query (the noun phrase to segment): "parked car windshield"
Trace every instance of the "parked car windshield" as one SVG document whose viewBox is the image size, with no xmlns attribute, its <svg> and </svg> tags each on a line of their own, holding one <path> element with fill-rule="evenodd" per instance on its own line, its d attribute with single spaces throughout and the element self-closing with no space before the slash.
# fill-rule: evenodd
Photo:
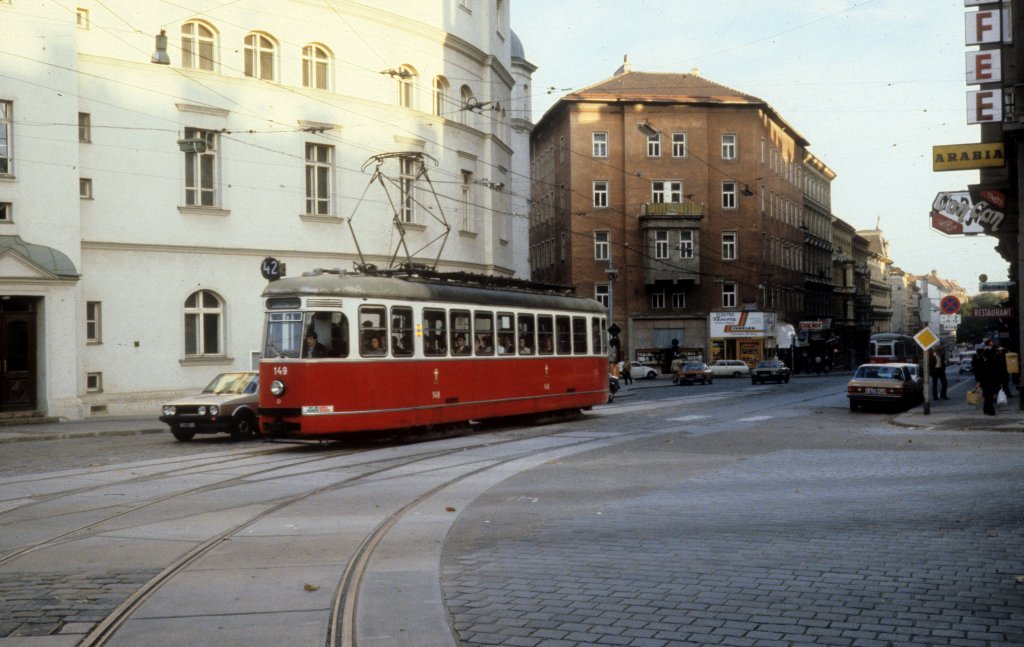
<svg viewBox="0 0 1024 647">
<path fill-rule="evenodd" d="M 203 393 L 222 394 L 236 394 L 255 393 L 258 382 L 258 375 L 254 373 L 224 373 L 217 376 L 203 391 Z"/>
</svg>

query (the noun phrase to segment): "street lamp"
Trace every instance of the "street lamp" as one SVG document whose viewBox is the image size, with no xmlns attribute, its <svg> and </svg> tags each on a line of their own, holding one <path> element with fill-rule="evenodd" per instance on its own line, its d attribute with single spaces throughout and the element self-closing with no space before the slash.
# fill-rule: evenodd
<svg viewBox="0 0 1024 647">
<path fill-rule="evenodd" d="M 162 65 L 170 65 L 170 59 L 167 50 L 167 38 L 165 30 L 161 29 L 159 34 L 155 38 L 155 50 L 151 58 L 151 63 Z"/>
</svg>

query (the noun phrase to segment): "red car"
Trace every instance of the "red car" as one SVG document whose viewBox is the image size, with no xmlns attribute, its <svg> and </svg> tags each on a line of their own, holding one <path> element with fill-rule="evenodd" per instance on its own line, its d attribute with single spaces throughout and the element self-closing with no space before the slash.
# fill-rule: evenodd
<svg viewBox="0 0 1024 647">
<path fill-rule="evenodd" d="M 695 363 L 691 362 L 682 364 L 674 377 L 675 384 L 691 384 L 698 381 L 702 384 L 711 384 L 713 379 L 712 371 L 708 365 L 703 363 Z"/>
</svg>

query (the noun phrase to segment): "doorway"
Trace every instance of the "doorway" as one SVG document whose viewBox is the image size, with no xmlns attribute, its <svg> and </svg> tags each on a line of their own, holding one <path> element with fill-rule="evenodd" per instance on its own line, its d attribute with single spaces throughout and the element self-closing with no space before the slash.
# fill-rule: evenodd
<svg viewBox="0 0 1024 647">
<path fill-rule="evenodd" d="M 0 411 L 32 410 L 36 408 L 37 399 L 36 340 L 36 299 L 20 297 L 0 297 Z"/>
</svg>

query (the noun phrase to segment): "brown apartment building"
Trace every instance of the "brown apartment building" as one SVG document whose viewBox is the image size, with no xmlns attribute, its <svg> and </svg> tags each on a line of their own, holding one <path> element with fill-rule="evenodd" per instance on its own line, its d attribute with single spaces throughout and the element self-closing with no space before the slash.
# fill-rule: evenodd
<svg viewBox="0 0 1024 647">
<path fill-rule="evenodd" d="M 531 135 L 532 203 L 530 230 L 531 268 L 533 279 L 570 285 L 610 306 L 610 319 L 618 328 L 622 355 L 643 361 L 661 361 L 675 341 L 683 355 L 751 360 L 774 356 L 790 346 L 805 311 L 807 268 L 827 282 L 829 249 L 821 248 L 821 258 L 805 264 L 805 242 L 808 236 L 827 236 L 827 223 L 809 232 L 805 221 L 803 184 L 808 142 L 763 100 L 702 78 L 699 74 L 634 73 L 626 63 L 610 78 L 563 97 L 542 117 Z M 814 301 L 823 315 L 829 310 L 830 299 L 819 293 Z"/>
</svg>

